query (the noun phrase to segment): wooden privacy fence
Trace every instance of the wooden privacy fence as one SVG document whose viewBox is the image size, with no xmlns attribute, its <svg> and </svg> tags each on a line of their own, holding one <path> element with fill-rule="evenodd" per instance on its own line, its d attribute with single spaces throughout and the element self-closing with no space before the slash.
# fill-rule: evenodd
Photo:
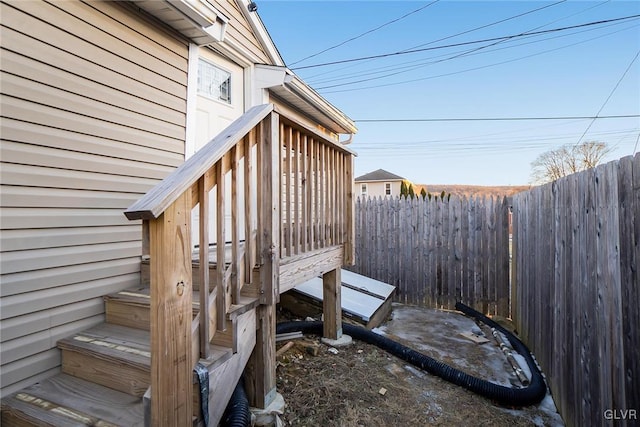
<svg viewBox="0 0 640 427">
<path fill-rule="evenodd" d="M 449 200 L 393 198 L 358 199 L 355 210 L 356 232 L 356 261 L 353 271 L 393 285 L 397 287 L 395 299 L 400 302 L 435 308 L 454 309 L 456 301 L 461 301 L 484 313 L 509 317 L 509 240 L 508 221 L 509 207 L 506 198 L 462 198 L 452 196 Z"/>
<path fill-rule="evenodd" d="M 638 267 L 640 263 L 640 155 L 636 154 L 559 180 L 514 197 L 513 206 L 514 279 L 515 283 L 514 314 L 518 330 L 544 370 L 557 406 L 567 425 L 604 425 L 613 423 L 614 415 L 616 425 L 635 424 L 640 414 L 640 361 L 637 354 L 640 347 L 640 281 Z"/>
</svg>

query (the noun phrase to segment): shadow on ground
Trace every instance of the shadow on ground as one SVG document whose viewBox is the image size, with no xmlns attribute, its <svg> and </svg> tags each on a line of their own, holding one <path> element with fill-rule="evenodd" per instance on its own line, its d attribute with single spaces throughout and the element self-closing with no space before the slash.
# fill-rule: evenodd
<svg viewBox="0 0 640 427">
<path fill-rule="evenodd" d="M 286 406 L 282 420 L 288 426 L 403 426 L 407 425 L 544 426 L 563 426 L 562 420 L 556 411 L 550 395 L 539 405 L 525 408 L 511 408 L 498 405 L 487 399 L 419 370 L 373 346 L 356 341 L 351 346 L 334 349 L 320 343 L 319 337 L 306 337 L 278 357 L 277 380 L 278 391 L 283 394 Z M 459 313 L 394 304 L 391 318 L 375 331 L 468 373 L 504 386 L 521 386 L 505 357 L 495 342 L 488 328 L 482 325 L 481 330 L 490 341 L 483 344 L 477 344 L 459 334 L 478 330 L 478 325 L 471 319 Z M 279 349 L 286 341 L 277 344 Z"/>
</svg>

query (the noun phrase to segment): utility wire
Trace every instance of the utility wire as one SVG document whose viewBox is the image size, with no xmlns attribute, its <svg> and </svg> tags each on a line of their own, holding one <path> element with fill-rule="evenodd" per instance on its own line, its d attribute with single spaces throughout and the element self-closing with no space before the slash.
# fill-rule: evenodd
<svg viewBox="0 0 640 427">
<path fill-rule="evenodd" d="M 349 86 L 370 81 L 381 79 L 410 72 L 426 66 L 450 61 L 458 58 L 478 55 L 521 46 L 530 44 L 543 42 L 558 38 L 566 37 L 589 31 L 599 30 L 599 28 L 590 28 L 572 33 L 559 35 L 539 40 L 531 41 L 512 46 L 507 46 L 490 50 L 480 53 L 479 51 L 499 44 L 508 41 L 503 40 L 483 46 L 470 49 L 441 59 L 433 60 L 405 67 L 395 71 L 390 71 L 385 74 L 330 85 L 322 86 L 318 86 L 316 90 L 322 90 L 345 86 Z M 546 53 L 584 43 L 624 31 L 630 28 L 623 28 L 623 29 L 563 46 L 550 50 L 543 51 L 522 57 L 509 60 L 508 61 L 485 65 L 478 68 L 473 68 L 452 73 L 434 76 L 439 77 L 485 68 L 535 56 Z M 343 90 L 345 91 L 365 89 L 375 87 L 379 87 L 429 79 L 434 77 L 424 77 L 418 79 L 373 86 L 369 86 Z M 344 77 L 331 80 L 326 80 L 325 83 L 341 80 L 346 80 L 352 77 Z M 361 76 L 365 76 L 371 74 L 379 74 L 385 71 L 376 71 L 378 72 L 362 73 Z M 624 23 L 617 22 L 607 26 L 619 25 Z M 341 91 L 333 91 L 328 93 L 335 93 Z"/>
<path fill-rule="evenodd" d="M 355 91 L 392 86 L 420 81 L 428 80 L 448 76 L 484 69 L 496 66 L 514 62 L 552 52 L 588 42 L 600 38 L 623 31 L 630 29 L 629 27 L 624 29 L 620 30 L 603 35 L 584 40 L 552 49 L 542 51 L 528 55 L 503 61 L 465 69 L 452 72 L 402 81 L 355 88 L 328 91 L 324 91 L 325 94 L 337 93 Z M 317 88 L 319 90 L 329 88 L 325 86 Z M 347 85 L 350 83 L 346 83 L 342 85 Z M 635 28 L 635 26 L 630 28 Z"/>
<path fill-rule="evenodd" d="M 416 46 L 410 48 L 408 49 L 413 49 L 435 43 L 465 34 L 466 34 L 496 25 L 535 12 L 564 2 L 568 0 L 561 0 L 561 1 L 539 8 L 527 11 L 513 16 L 476 27 L 445 37 L 436 40 Z M 334 72 L 333 70 L 326 72 L 307 77 L 307 81 L 310 81 L 310 79 Z M 605 1 L 593 7 L 597 7 L 611 0 L 605 0 Z M 344 68 L 350 68 L 348 66 Z M 339 69 L 334 71 L 340 71 Z M 592 9 L 590 8 L 585 10 Z"/>
<path fill-rule="evenodd" d="M 458 33 L 445 37 L 426 43 L 415 46 L 408 49 L 406 51 L 419 48 L 462 35 L 482 29 L 486 28 L 518 18 L 541 10 L 558 5 L 567 1 L 568 0 L 560 0 L 560 1 L 541 7 L 518 14 L 510 17 L 487 24 Z"/>
<path fill-rule="evenodd" d="M 434 4 L 441 0 L 435 0 L 426 5 L 412 11 L 400 17 L 387 22 L 377 27 L 360 34 L 323 50 L 314 54 L 308 56 L 294 62 L 288 65 L 294 65 L 304 61 L 341 46 L 374 32 L 386 26 L 390 25 L 399 21 L 411 15 L 421 11 Z"/>
<path fill-rule="evenodd" d="M 297 70 L 321 67 L 338 64 L 361 61 L 371 59 L 377 59 L 426 51 L 435 50 L 468 45 L 495 41 L 512 39 L 526 36 L 544 34 L 578 28 L 632 19 L 638 19 L 640 15 L 636 14 L 623 17 L 585 23 L 581 24 L 531 32 L 526 32 L 505 36 L 450 44 L 418 49 L 408 50 L 369 56 L 322 63 L 305 66 L 292 68 L 292 70 Z"/>
<path fill-rule="evenodd" d="M 640 49 L 634 57 L 627 67 L 622 75 L 618 80 L 616 84 L 596 114 L 592 119 L 592 120 L 587 127 L 575 145 L 579 145 L 584 137 L 592 126 L 596 119 L 598 119 L 600 114 L 605 107 L 608 102 L 615 92 L 620 84 L 627 74 L 629 70 L 635 62 L 640 55 Z"/>
<path fill-rule="evenodd" d="M 567 0 L 561 0 L 561 1 L 544 7 L 535 9 L 487 24 L 469 29 L 464 31 L 417 46 L 410 48 L 412 49 L 435 43 L 461 35 L 469 33 L 496 25 L 546 8 L 554 6 Z M 605 0 L 605 1 L 573 14 L 566 16 L 545 25 L 549 25 L 563 19 L 577 15 L 602 5 L 611 1 L 612 0 Z M 329 71 L 324 72 L 307 77 L 306 80 L 310 82 L 315 78 L 348 68 L 353 67 L 353 65 L 350 65 L 337 70 Z"/>
<path fill-rule="evenodd" d="M 628 115 L 588 116 L 561 116 L 539 117 L 499 117 L 477 118 L 430 118 L 396 119 L 355 119 L 354 122 L 365 123 L 372 123 L 376 122 L 380 123 L 385 122 L 454 122 L 477 121 L 521 121 L 544 120 L 560 120 L 597 119 L 611 119 L 634 118 L 640 117 L 640 114 L 630 114 Z"/>
<path fill-rule="evenodd" d="M 597 28 L 588 28 L 567 34 L 563 34 L 510 46 L 493 49 L 481 53 L 477 51 L 483 50 L 508 41 L 509 40 L 503 40 L 479 47 L 464 50 L 453 55 L 448 54 L 440 55 L 434 57 L 411 61 L 399 64 L 375 68 L 371 69 L 365 73 L 360 72 L 356 74 L 352 73 L 340 75 L 333 78 L 327 78 L 315 81 L 309 78 L 306 80 L 315 85 L 341 81 L 351 79 L 357 75 L 361 80 L 349 81 L 344 83 L 321 87 L 318 89 L 324 89 L 341 85 L 350 85 L 363 82 L 380 79 L 396 75 L 410 72 L 428 65 L 432 65 L 463 57 L 467 57 L 516 47 L 534 43 L 539 43 L 553 39 L 566 37 L 584 32 L 597 31 Z M 555 20 L 546 24 L 529 29 L 528 31 L 534 31 L 567 18 L 583 13 L 588 10 L 601 6 L 611 0 L 605 0 L 605 1 L 581 11 Z M 616 22 L 606 26 L 614 26 L 624 24 L 624 22 Z M 539 8 L 516 16 L 521 16 L 539 10 Z M 497 22 L 503 22 L 516 17 L 511 17 Z M 376 77 L 363 78 L 363 76 L 373 75 Z M 484 27 L 495 24 L 486 24 Z M 388 74 L 379 75 L 386 72 Z M 562 2 L 552 4 L 555 5 Z"/>
</svg>

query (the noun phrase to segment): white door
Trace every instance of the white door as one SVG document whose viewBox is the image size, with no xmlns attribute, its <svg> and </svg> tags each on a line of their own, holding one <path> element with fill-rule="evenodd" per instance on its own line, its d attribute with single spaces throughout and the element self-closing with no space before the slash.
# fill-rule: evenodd
<svg viewBox="0 0 640 427">
<path fill-rule="evenodd" d="M 186 148 L 186 156 L 189 157 L 209 142 L 244 112 L 244 97 L 243 68 L 206 48 L 200 48 L 198 60 L 196 114 L 194 140 Z M 231 238 L 231 181 L 229 172 L 226 179 L 225 210 L 225 237 L 227 241 Z M 209 240 L 213 245 L 216 241 L 215 190 L 210 193 L 210 203 Z M 197 245 L 198 239 L 198 209 L 193 209 L 193 240 Z M 240 209 L 240 221 L 243 225 L 243 210 Z M 244 227 L 241 227 L 241 239 L 243 239 Z"/>
</svg>

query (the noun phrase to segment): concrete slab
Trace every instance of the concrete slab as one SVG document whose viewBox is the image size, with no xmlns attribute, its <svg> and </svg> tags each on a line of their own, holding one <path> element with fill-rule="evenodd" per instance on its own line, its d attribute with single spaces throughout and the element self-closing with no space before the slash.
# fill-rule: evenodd
<svg viewBox="0 0 640 427">
<path fill-rule="evenodd" d="M 341 347 L 346 346 L 352 344 L 353 341 L 351 336 L 343 334 L 341 337 L 336 340 L 331 339 L 325 337 L 321 338 L 321 342 L 329 346 L 336 347 Z"/>
</svg>

